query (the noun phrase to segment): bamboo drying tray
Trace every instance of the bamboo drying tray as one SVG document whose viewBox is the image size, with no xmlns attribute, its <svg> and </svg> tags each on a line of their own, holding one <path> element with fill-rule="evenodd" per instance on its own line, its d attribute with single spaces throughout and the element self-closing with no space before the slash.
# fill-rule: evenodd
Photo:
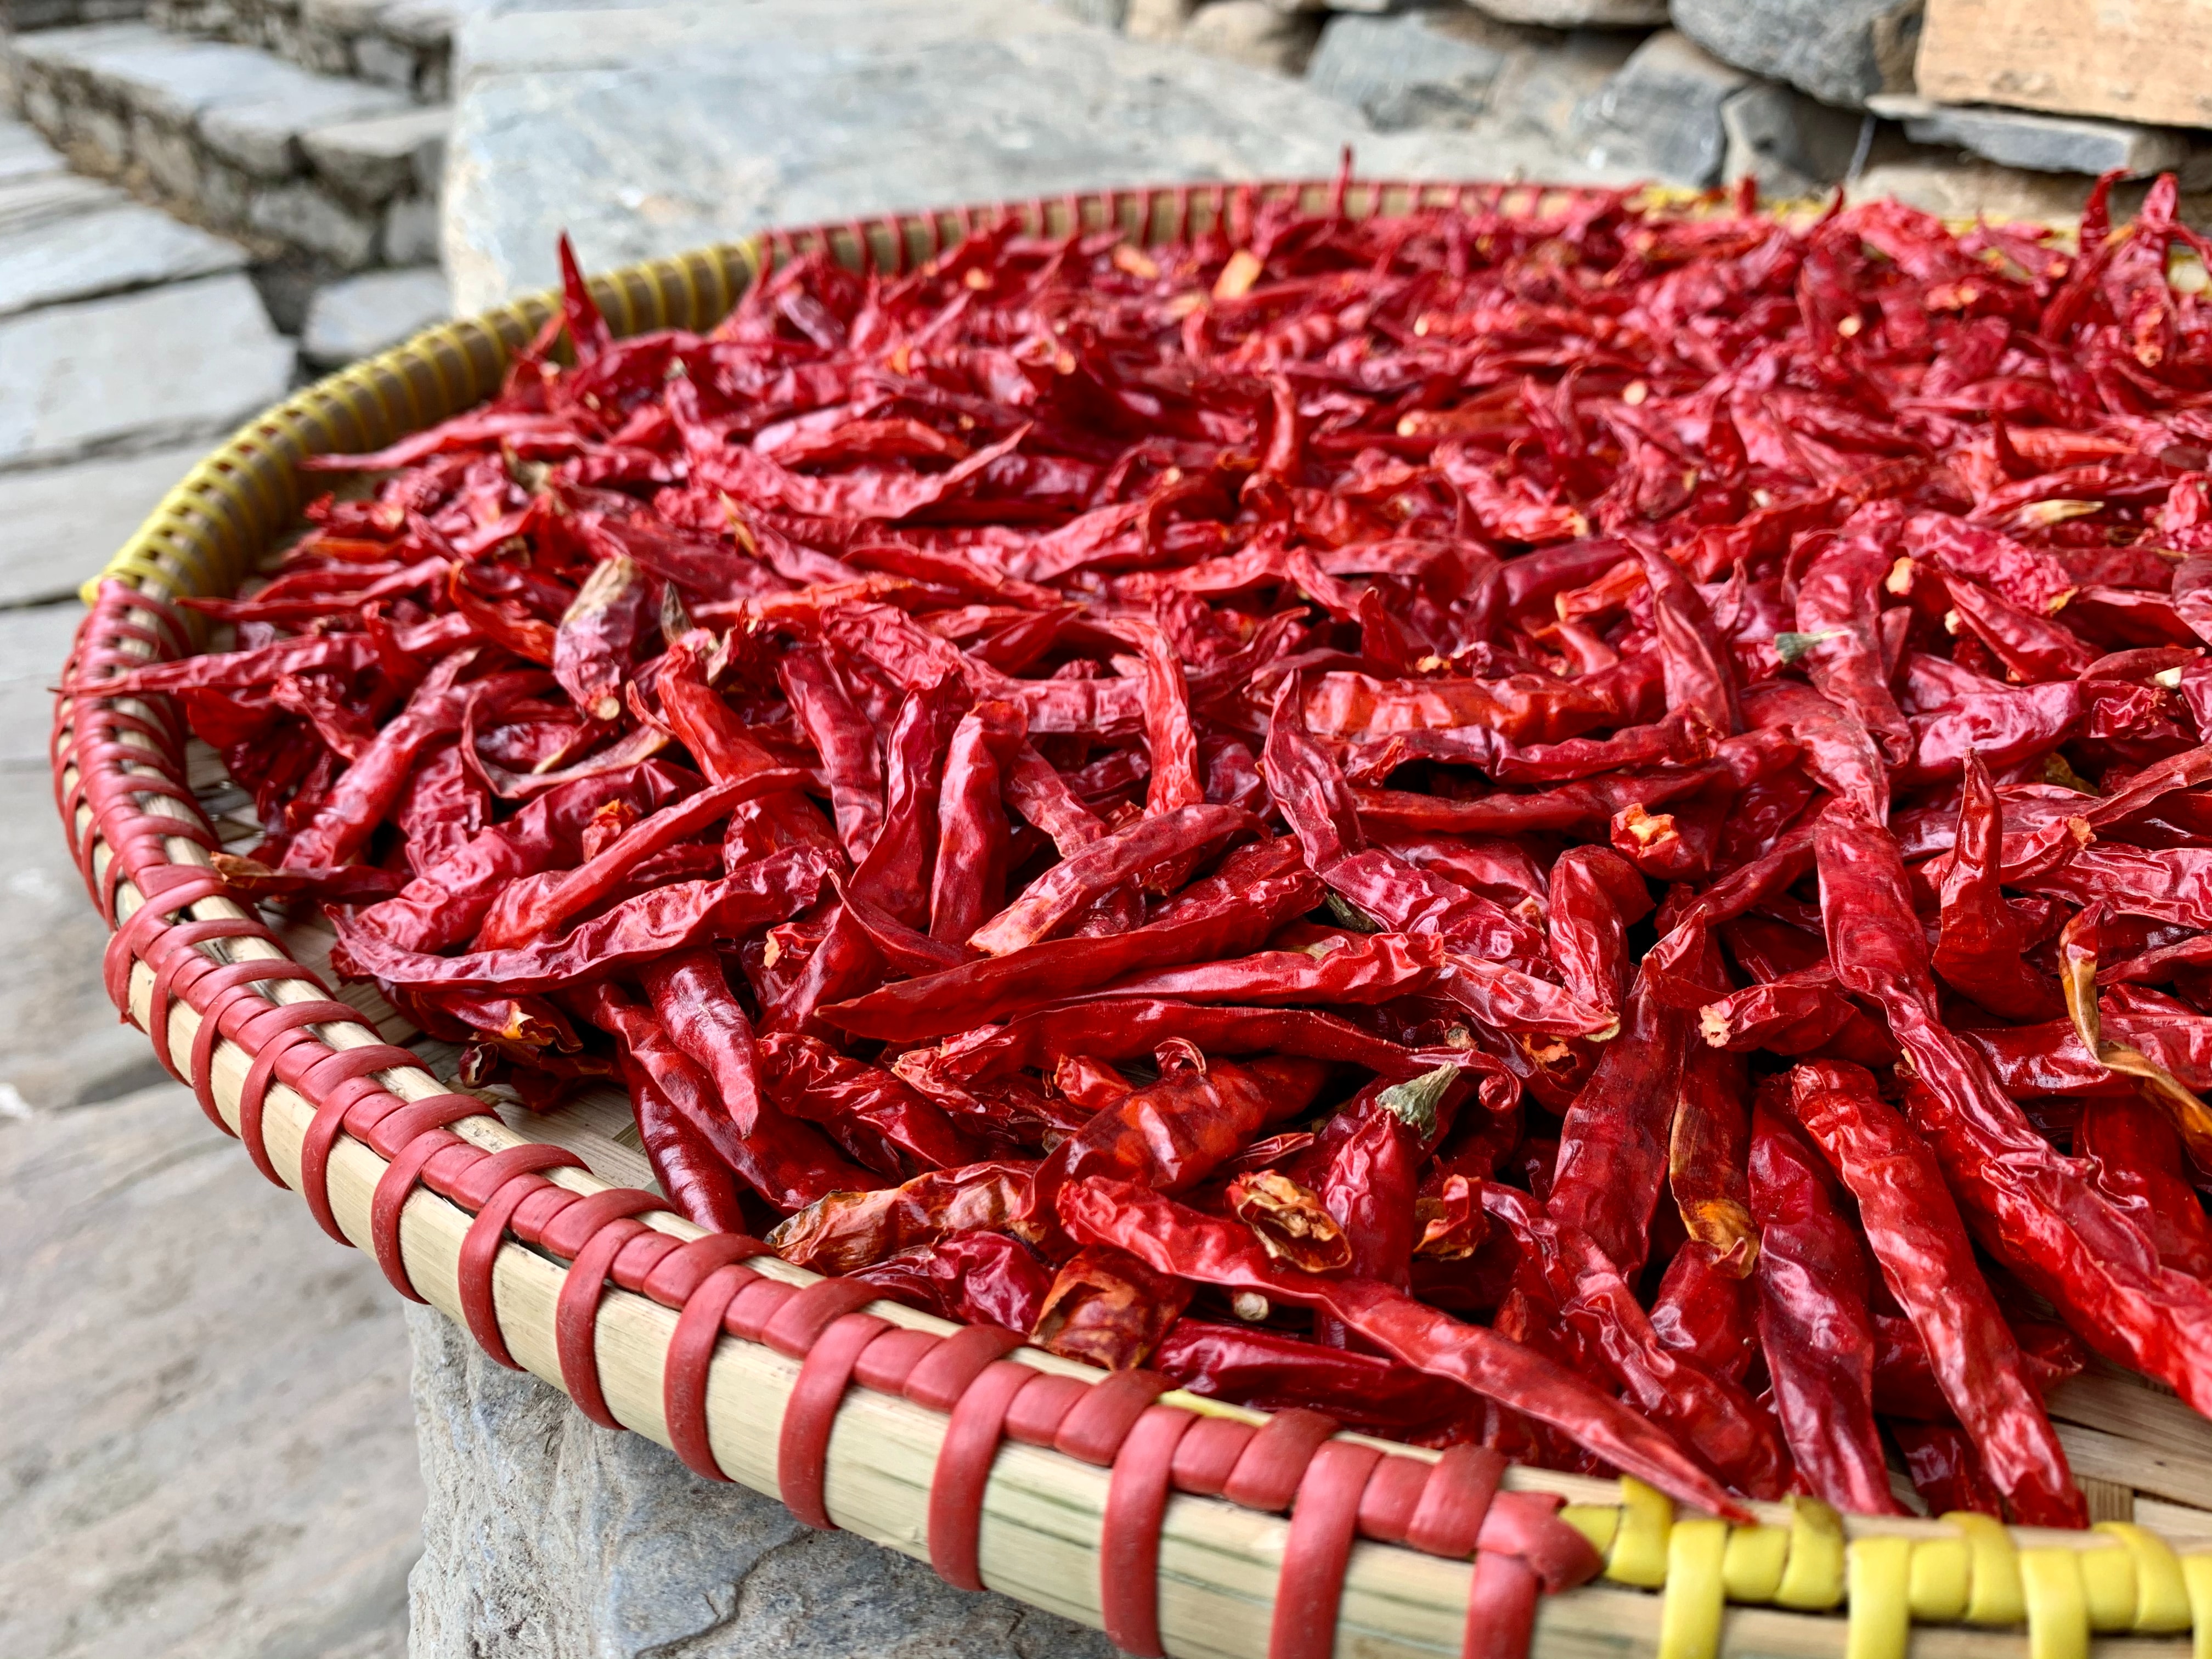
<svg viewBox="0 0 2212 1659">
<path fill-rule="evenodd" d="M 110 992 L 224 1130 L 244 1136 L 270 1177 L 303 1192 L 327 1229 L 378 1254 L 394 1284 L 462 1320 L 472 1215 L 499 1186 L 587 1195 L 650 1185 L 623 1098 L 603 1091 L 543 1118 L 447 1091 L 452 1051 L 419 1035 L 367 988 L 325 990 L 329 933 L 314 922 L 276 931 L 224 890 L 208 854 L 256 828 L 210 750 L 188 741 L 172 707 L 87 694 L 58 700 L 52 750 L 57 801 L 89 889 L 118 932 L 106 957 Z M 1564 1496 L 1562 1516 L 1601 1553 L 1601 1578 L 1541 1601 L 1534 1640 L 1547 1659 L 1657 1652 L 1667 1659 L 1759 1654 L 1785 1659 L 2212 1659 L 2212 1425 L 2140 1379 L 2103 1367 L 2060 1386 L 2049 1406 L 2100 1526 L 2083 1534 L 2005 1528 L 1988 1521 L 1840 1516 L 1818 1503 L 1757 1506 L 1753 1527 L 1686 1516 L 1645 1486 L 1512 1468 L 1504 1489 Z M 1362 1540 L 1308 1573 L 1310 1547 L 1284 1514 L 1182 1492 L 1166 1494 L 1157 1524 L 1157 1645 L 1143 1641 L 1155 1576 L 1122 1553 L 1102 1595 L 1101 1547 L 1115 1472 L 1062 1451 L 1009 1439 L 976 1463 L 975 1577 L 994 1590 L 1190 1659 L 1259 1659 L 1270 1653 L 1279 1579 L 1293 1593 L 1273 1651 L 1349 1656 L 1385 1659 L 1459 1653 L 1474 1573 L 1468 1561 Z M 602 1288 L 615 1247 L 703 1237 L 683 1218 L 650 1208 L 627 1221 L 618 1196 L 596 1205 L 590 1232 L 529 1244 L 489 1224 L 477 1231 L 475 1330 L 591 1409 L 767 1493 L 790 1492 L 778 1445 L 811 1337 L 860 1316 L 839 1286 L 808 1300 L 828 1317 L 776 1347 L 678 1316 L 690 1287 Z M 77 674 L 193 649 L 198 623 L 165 601 L 233 592 L 298 521 L 303 455 L 375 449 L 480 401 L 556 305 L 549 294 L 448 325 L 329 378 L 246 426 L 175 489 L 85 593 L 93 606 L 71 661 Z M 626 268 L 591 284 L 615 331 L 711 327 L 766 266 L 819 246 L 851 267 L 901 270 L 1008 214 L 1045 234 L 1113 228 L 1145 243 L 1211 229 L 1246 198 L 1295 194 L 1318 209 L 1333 186 L 1316 182 L 1096 193 L 779 233 Z M 952 1419 L 902 1394 L 854 1384 L 804 1407 L 791 1431 L 819 1436 L 819 1518 L 927 1559 L 932 1480 Z M 1532 211 L 1547 198 L 1534 187 L 1359 184 L 1343 200 L 1358 218 L 1462 204 Z M 1158 1404 L 1249 1429 L 1266 1416 L 1175 1393 Z M 865 1312 L 894 1328 L 945 1337 L 956 1327 L 880 1301 Z M 1103 1374 L 1026 1347 L 1008 1359 L 1088 1384 Z M 1346 1461 L 1364 1469 L 1372 1449 L 1434 1463 L 1437 1455 L 1338 1434 Z M 580 1247 L 591 1263 L 562 1341 L 563 1291 Z M 817 1276 L 760 1255 L 750 1272 L 799 1288 Z M 710 1245 L 684 1256 L 701 1268 L 732 1253 Z"/>
</svg>

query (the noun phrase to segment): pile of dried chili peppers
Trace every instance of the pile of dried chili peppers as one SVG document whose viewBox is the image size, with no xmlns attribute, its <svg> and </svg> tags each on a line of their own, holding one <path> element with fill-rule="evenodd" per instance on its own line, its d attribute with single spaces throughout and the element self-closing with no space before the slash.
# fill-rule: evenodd
<svg viewBox="0 0 2212 1659">
<path fill-rule="evenodd" d="M 1107 1366 L 1148 1365 L 1198 1392 L 1567 1468 L 1626 1470 L 1705 1506 L 1804 1489 L 1854 1510 L 1897 1510 L 1894 1469 L 1930 1504 L 2064 1526 L 2086 1516 L 2042 1397 L 2096 1352 L 2212 1411 L 2212 326 L 2170 179 L 2115 233 L 2100 187 L 2077 244 L 2025 226 L 1945 227 L 1884 201 L 1786 228 L 1736 206 L 1672 216 L 1608 192 L 1507 211 L 1503 191 L 1384 222 L 1238 195 L 1221 230 L 1172 246 L 981 230 L 911 275 L 863 277 L 813 254 L 776 269 L 711 333 L 612 337 L 580 281 L 494 402 L 375 454 L 315 462 L 374 487 L 314 504 L 310 530 L 248 597 L 192 602 L 235 646 L 100 688 L 172 694 L 257 801 L 266 839 L 226 870 L 265 900 L 329 906 L 338 963 L 532 1106 L 618 1079 L 669 1197 L 702 1225 L 768 1232 L 788 1259 Z"/>
</svg>

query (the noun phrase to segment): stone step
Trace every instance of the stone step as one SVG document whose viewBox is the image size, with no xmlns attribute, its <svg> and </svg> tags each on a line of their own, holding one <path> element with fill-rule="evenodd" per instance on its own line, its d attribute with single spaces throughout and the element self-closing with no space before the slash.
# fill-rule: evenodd
<svg viewBox="0 0 2212 1659">
<path fill-rule="evenodd" d="M 169 32 L 260 48 L 317 74 L 348 76 L 402 91 L 428 105 L 447 99 L 452 33 L 467 0 L 140 0 L 150 21 Z"/>
<path fill-rule="evenodd" d="M 368 272 L 325 286 L 315 293 L 307 311 L 301 341 L 302 357 L 312 368 L 331 369 L 394 347 L 452 315 L 444 274 L 433 265 L 409 269 Z"/>
<path fill-rule="evenodd" d="M 434 258 L 434 205 L 448 112 L 392 88 L 312 72 L 258 47 L 182 38 L 143 23 L 119 23 L 19 35 L 3 43 L 22 113 L 81 170 L 126 181 L 195 222 L 241 237 L 268 256 L 288 252 L 342 270 Z"/>
<path fill-rule="evenodd" d="M 13 468 L 57 464 L 97 453 L 124 453 L 218 434 L 281 398 L 291 382 L 295 360 L 293 343 L 276 332 L 249 277 L 234 271 L 115 297 L 46 307 L 0 322 L 0 475 Z"/>
</svg>

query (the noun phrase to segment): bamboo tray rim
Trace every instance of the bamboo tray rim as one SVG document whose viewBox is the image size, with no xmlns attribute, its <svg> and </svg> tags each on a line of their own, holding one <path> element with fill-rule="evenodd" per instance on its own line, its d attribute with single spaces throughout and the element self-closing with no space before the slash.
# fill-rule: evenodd
<svg viewBox="0 0 2212 1659">
<path fill-rule="evenodd" d="M 1663 1659 L 1736 1652 L 1886 1659 L 1907 1650 L 1983 1654 L 2025 1622 L 2033 1659 L 2064 1659 L 2194 1632 L 2198 1653 L 2212 1653 L 2212 1512 L 2202 1538 L 2112 1522 L 2083 1534 L 2005 1528 L 1980 1517 L 1841 1516 L 1813 1499 L 1753 1506 L 1753 1526 L 1686 1516 L 1649 1487 L 1512 1468 L 1504 1486 L 1567 1499 L 1563 1516 L 1601 1550 L 1604 1580 L 1544 1599 L 1534 1640 L 1546 1655 L 1654 1645 Z M 325 994 L 212 874 L 213 830 L 187 785 L 179 728 L 161 700 L 64 693 L 58 698 L 52 754 L 58 805 L 88 886 L 111 922 L 110 990 L 227 1133 L 246 1131 L 272 1181 L 310 1190 L 319 1109 L 345 1091 L 307 1085 L 299 1056 L 354 1058 L 360 1086 L 413 1106 L 456 1099 L 415 1056 L 379 1044 L 364 1019 L 308 1018 Z M 72 665 L 189 654 L 200 636 L 167 600 L 233 591 L 297 518 L 304 455 L 374 449 L 479 402 L 559 306 L 549 291 L 440 327 L 322 380 L 247 423 L 189 473 L 93 581 Z M 854 268 L 903 271 L 977 228 L 1012 219 L 1039 235 L 1113 230 L 1146 244 L 1235 226 L 1259 203 L 1287 198 L 1360 218 L 1474 205 L 1508 212 L 1624 195 L 1613 190 L 1334 179 L 1109 191 L 879 216 L 759 236 L 639 264 L 591 279 L 614 331 L 711 327 L 768 269 L 817 249 Z M 981 1581 L 1048 1610 L 1101 1626 L 1097 1547 L 1107 1472 L 1056 1450 L 1006 1441 L 981 1496 Z M 1291 1528 L 1279 1516 L 1178 1492 L 1166 1501 L 1158 1562 L 1158 1626 L 1167 1652 L 1237 1659 L 1268 1654 L 1270 1608 Z M 344 1241 L 380 1249 L 395 1282 L 462 1320 L 461 1262 L 472 1211 L 419 1182 L 402 1185 L 397 1213 L 376 1216 L 380 1183 L 414 1147 L 380 1148 L 347 1127 L 329 1139 L 311 1206 Z M 927 1474 L 945 1437 L 944 1413 L 854 1385 L 830 1419 L 823 1492 L 830 1518 L 884 1545 L 927 1557 Z M 1334 1638 L 1364 1656 L 1456 1653 L 1472 1575 L 1468 1564 L 1364 1540 L 1351 1547 Z M 776 1349 L 724 1333 L 714 1338 L 699 1411 L 714 1458 L 744 1484 L 777 1494 L 775 1440 L 801 1368 Z M 585 1340 L 613 1419 L 671 1445 L 665 1389 L 677 1313 L 645 1296 L 607 1287 Z M 524 1369 L 564 1387 L 556 1315 L 569 1272 L 556 1256 L 507 1237 L 489 1268 L 496 1328 Z M 255 1009 L 297 1009 L 286 1054 L 234 1040 L 219 998 L 213 1030 L 180 975 L 149 963 L 149 943 L 191 923 L 209 937 L 185 946 L 209 964 L 279 975 L 241 988 Z M 533 1144 L 485 1108 L 447 1121 L 444 1142 L 499 1154 Z M 864 1311 L 892 1326 L 945 1336 L 958 1328 L 896 1304 L 873 1301 Z M 1257 1426 L 1267 1416 L 1175 1390 L 1160 1404 Z M 1008 1358 L 1033 1369 L 1096 1383 L 1103 1373 L 1026 1346 Z M 611 1190 L 586 1169 L 550 1168 L 540 1179 L 579 1196 Z M 763 1278 L 805 1287 L 817 1277 L 766 1255 L 748 1262 Z M 704 1236 L 680 1216 L 653 1210 L 641 1227 L 688 1242 Z M 1342 1432 L 1333 1440 L 1434 1463 L 1438 1454 Z"/>
</svg>

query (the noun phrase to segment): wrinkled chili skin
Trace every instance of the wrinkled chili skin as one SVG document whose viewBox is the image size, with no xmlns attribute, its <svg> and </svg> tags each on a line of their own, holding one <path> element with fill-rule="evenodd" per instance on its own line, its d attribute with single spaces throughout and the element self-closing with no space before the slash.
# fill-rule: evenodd
<svg viewBox="0 0 2212 1659">
<path fill-rule="evenodd" d="M 1879 1099 L 1863 1070 L 1831 1064 L 1800 1067 L 1792 1075 L 1789 1099 L 1791 1112 L 1858 1203 L 1861 1222 L 1886 1284 L 1939 1360 L 1942 1389 L 2016 1520 L 2024 1524 L 2085 1526 L 2087 1511 L 2055 1435 L 2029 1382 L 2016 1341 L 1991 1298 L 1936 1158 L 1900 1114 Z"/>
<path fill-rule="evenodd" d="M 1874 1416 L 1875 1344 L 1869 1305 L 1870 1279 L 1864 1249 L 1827 1167 L 1778 1105 L 1762 1100 L 1754 1109 L 1749 1170 L 1750 1205 L 1760 1231 L 1756 1279 L 1759 1338 L 1771 1377 L 1775 1408 L 1798 1469 L 1816 1495 L 1850 1513 L 1898 1513 Z"/>
</svg>

